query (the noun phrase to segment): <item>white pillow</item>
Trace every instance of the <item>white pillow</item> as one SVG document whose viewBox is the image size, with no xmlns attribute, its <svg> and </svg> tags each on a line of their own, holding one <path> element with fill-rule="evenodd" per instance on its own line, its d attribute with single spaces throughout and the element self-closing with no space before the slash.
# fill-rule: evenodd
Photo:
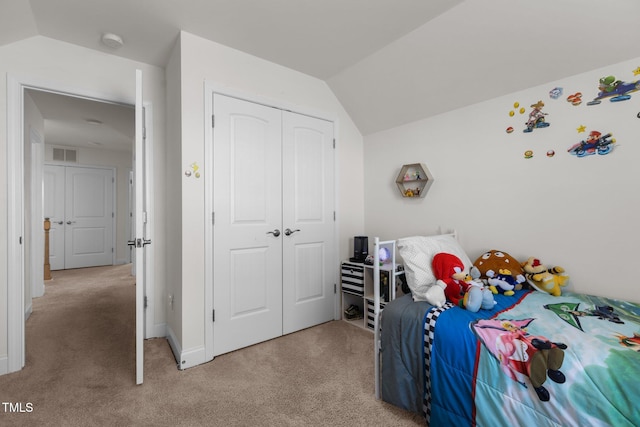
<svg viewBox="0 0 640 427">
<path fill-rule="evenodd" d="M 436 281 L 432 268 L 432 261 L 435 254 L 442 252 L 452 254 L 458 257 L 463 263 L 465 267 L 465 271 L 469 271 L 473 264 L 458 242 L 451 234 L 446 235 L 424 236 L 416 236 L 398 239 L 396 243 L 399 254 L 402 258 L 404 265 L 406 275 L 407 283 L 412 293 L 414 301 L 425 301 L 427 291 Z"/>
</svg>

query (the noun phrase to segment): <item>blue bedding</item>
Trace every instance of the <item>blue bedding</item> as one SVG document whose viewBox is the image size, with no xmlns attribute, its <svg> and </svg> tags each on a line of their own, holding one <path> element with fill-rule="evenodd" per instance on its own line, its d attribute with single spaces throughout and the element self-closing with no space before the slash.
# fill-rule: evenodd
<svg viewBox="0 0 640 427">
<path fill-rule="evenodd" d="M 541 292 L 519 291 L 513 296 L 496 295 L 497 307 L 473 313 L 450 305 L 438 310 L 423 302 L 414 302 L 408 294 L 387 304 L 381 315 L 381 396 L 383 400 L 411 411 L 424 414 L 427 425 L 548 425 L 631 426 L 640 423 L 640 306 L 636 304 L 565 292 L 558 298 Z"/>
</svg>

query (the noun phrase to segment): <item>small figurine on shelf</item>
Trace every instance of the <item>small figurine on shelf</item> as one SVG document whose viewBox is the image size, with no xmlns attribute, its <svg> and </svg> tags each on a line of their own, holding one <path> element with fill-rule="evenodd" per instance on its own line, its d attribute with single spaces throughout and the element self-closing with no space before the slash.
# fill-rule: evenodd
<svg viewBox="0 0 640 427">
<path fill-rule="evenodd" d="M 414 172 L 415 180 L 420 180 L 421 178 L 419 170 L 417 170 Z"/>
<path fill-rule="evenodd" d="M 404 176 L 404 181 L 410 181 L 411 179 L 410 174 L 407 172 Z"/>
<path fill-rule="evenodd" d="M 406 198 L 407 197 L 414 197 L 414 193 L 412 189 L 406 189 L 404 194 Z"/>
<path fill-rule="evenodd" d="M 419 196 L 420 194 L 420 189 L 421 188 L 417 187 L 413 190 L 414 196 Z"/>
</svg>

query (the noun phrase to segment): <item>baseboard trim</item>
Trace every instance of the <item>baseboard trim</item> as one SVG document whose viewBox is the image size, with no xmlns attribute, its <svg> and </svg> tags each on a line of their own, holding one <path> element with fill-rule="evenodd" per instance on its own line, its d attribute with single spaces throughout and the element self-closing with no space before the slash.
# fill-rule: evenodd
<svg viewBox="0 0 640 427">
<path fill-rule="evenodd" d="M 184 351 L 181 347 L 174 333 L 171 328 L 167 326 L 166 330 L 167 332 L 167 340 L 168 340 L 173 353 L 176 360 L 178 369 L 183 370 L 202 364 L 206 362 L 205 351 L 204 346 L 194 348 Z"/>
<path fill-rule="evenodd" d="M 26 322 L 32 313 L 33 307 L 32 303 L 30 303 L 25 310 L 25 322 Z"/>
<path fill-rule="evenodd" d="M 173 354 L 178 364 L 178 368 L 179 368 L 181 357 L 180 359 L 181 347 L 171 327 L 167 326 L 166 331 L 167 339 L 171 348 Z"/>
</svg>

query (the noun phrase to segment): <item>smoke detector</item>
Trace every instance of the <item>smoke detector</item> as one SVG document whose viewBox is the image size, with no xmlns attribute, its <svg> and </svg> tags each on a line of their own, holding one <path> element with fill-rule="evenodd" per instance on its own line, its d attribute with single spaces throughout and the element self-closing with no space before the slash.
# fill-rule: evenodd
<svg viewBox="0 0 640 427">
<path fill-rule="evenodd" d="M 122 38 L 119 36 L 115 34 L 111 33 L 104 33 L 102 37 L 102 43 L 110 48 L 115 49 L 122 47 L 124 43 Z"/>
</svg>

